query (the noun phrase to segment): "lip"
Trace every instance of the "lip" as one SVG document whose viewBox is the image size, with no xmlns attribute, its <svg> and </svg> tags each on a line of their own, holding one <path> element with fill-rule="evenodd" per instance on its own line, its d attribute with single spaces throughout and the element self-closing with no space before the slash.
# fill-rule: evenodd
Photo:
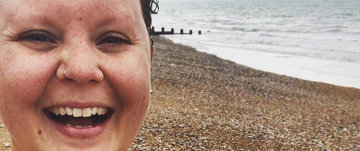
<svg viewBox="0 0 360 151">
<path fill-rule="evenodd" d="M 66 136 L 73 138 L 87 139 L 95 137 L 100 135 L 105 129 L 110 120 L 111 120 L 112 116 L 113 113 L 110 113 L 107 118 L 106 121 L 101 124 L 91 127 L 85 127 L 79 128 L 72 126 L 66 126 L 58 123 L 49 117 L 45 111 L 43 111 L 43 113 L 45 117 L 57 131 Z M 102 105 L 94 103 L 83 104 L 81 103 L 67 103 L 63 104 L 54 106 L 51 107 L 58 107 L 63 106 L 75 108 L 79 108 L 96 107 L 103 107 L 106 105 Z"/>
<path fill-rule="evenodd" d="M 55 128 L 61 133 L 67 136 L 74 138 L 90 138 L 95 137 L 99 135 L 104 131 L 105 127 L 107 124 L 109 120 L 109 119 L 107 121 L 100 125 L 94 126 L 96 127 L 86 128 L 78 128 L 66 126 L 59 124 L 50 119 L 48 119 Z M 108 117 L 110 118 L 112 117 Z"/>
</svg>

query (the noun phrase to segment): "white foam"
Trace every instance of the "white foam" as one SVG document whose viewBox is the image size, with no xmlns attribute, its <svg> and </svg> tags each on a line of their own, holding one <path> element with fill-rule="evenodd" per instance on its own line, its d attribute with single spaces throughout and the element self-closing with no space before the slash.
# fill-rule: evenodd
<svg viewBox="0 0 360 151">
<path fill-rule="evenodd" d="M 211 52 L 222 58 L 231 60 L 237 63 L 265 71 L 276 73 L 307 80 L 328 83 L 342 86 L 360 88 L 360 63 L 343 62 L 334 60 L 329 60 L 314 58 L 297 56 L 280 54 L 269 53 L 263 52 L 258 52 L 243 50 L 235 50 L 231 48 L 216 48 Z"/>
</svg>

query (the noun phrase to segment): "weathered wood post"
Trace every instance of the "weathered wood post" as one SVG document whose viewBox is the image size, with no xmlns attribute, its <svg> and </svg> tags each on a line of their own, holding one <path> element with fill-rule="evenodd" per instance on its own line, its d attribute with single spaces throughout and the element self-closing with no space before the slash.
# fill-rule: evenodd
<svg viewBox="0 0 360 151">
<path fill-rule="evenodd" d="M 161 27 L 161 31 L 156 31 L 154 26 L 152 26 L 151 29 L 149 29 L 150 34 L 153 35 L 166 35 L 179 34 L 183 35 L 184 34 L 193 34 L 197 31 L 194 32 L 194 31 L 190 29 L 189 32 L 184 32 L 184 29 L 180 29 L 180 33 L 175 33 L 175 32 L 174 28 L 171 28 L 171 30 L 166 31 L 165 27 Z M 201 30 L 198 30 L 198 33 L 199 35 L 202 34 Z"/>
</svg>

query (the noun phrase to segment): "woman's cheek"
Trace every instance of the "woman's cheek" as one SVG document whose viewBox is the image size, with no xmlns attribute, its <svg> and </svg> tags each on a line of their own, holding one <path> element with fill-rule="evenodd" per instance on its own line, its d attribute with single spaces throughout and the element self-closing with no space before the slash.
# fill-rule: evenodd
<svg viewBox="0 0 360 151">
<path fill-rule="evenodd" d="M 142 56 L 133 56 L 131 57 L 125 57 L 121 59 L 108 59 L 104 66 L 104 70 L 103 70 L 105 77 L 107 77 L 110 83 L 114 88 L 116 92 L 120 98 L 123 104 L 131 106 L 136 104 L 139 105 L 139 103 L 144 103 L 144 98 L 149 98 L 150 84 L 150 65 L 149 60 Z"/>
<path fill-rule="evenodd" d="M 139 68 L 138 71 L 132 71 L 136 69 L 137 68 L 132 68 L 127 71 L 121 72 L 123 73 L 121 77 L 117 77 L 116 80 L 117 93 L 121 96 L 122 100 L 127 104 L 132 104 L 140 101 L 147 95 L 149 88 L 148 73 L 139 70 L 144 70 Z"/>
<path fill-rule="evenodd" d="M 14 56 L 6 58 L 5 65 L 1 70 L 2 74 L 1 80 L 4 85 L 4 89 L 0 89 L 7 92 L 3 94 L 6 99 L 3 101 L 16 101 L 19 103 L 33 103 L 39 98 L 47 84 L 50 78 L 54 77 L 55 73 L 55 61 L 51 61 L 47 55 L 41 54 L 14 54 Z"/>
</svg>

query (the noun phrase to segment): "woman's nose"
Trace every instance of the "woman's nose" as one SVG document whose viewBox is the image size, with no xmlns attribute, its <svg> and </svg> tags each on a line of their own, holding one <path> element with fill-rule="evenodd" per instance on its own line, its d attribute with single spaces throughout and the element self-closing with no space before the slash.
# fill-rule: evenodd
<svg viewBox="0 0 360 151">
<path fill-rule="evenodd" d="M 96 50 L 93 50 L 91 46 L 83 45 L 79 45 L 81 46 L 72 47 L 61 51 L 62 57 L 62 61 L 59 67 L 57 72 L 57 76 L 62 80 L 72 81 L 75 82 L 80 85 L 84 85 L 88 83 L 91 83 L 98 82 L 102 81 L 104 77 L 103 73 L 99 67 L 100 60 L 99 58 L 95 53 Z"/>
</svg>

